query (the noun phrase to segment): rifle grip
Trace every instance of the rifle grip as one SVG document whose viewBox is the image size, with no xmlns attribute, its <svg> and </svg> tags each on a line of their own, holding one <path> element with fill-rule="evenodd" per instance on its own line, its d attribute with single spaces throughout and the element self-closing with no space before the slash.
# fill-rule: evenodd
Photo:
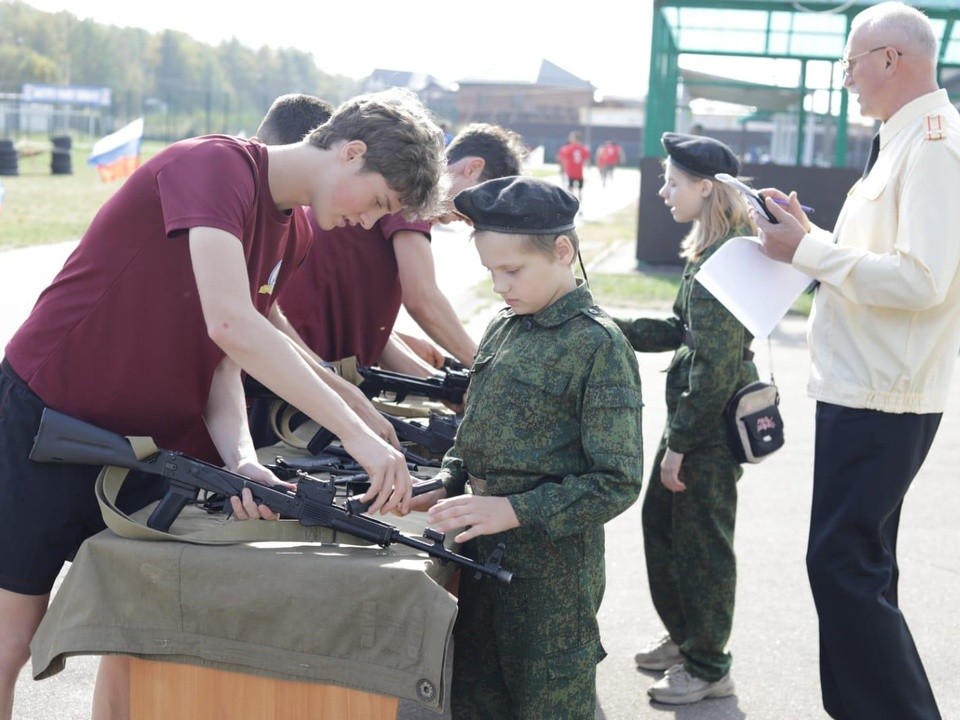
<svg viewBox="0 0 960 720">
<path fill-rule="evenodd" d="M 329 445 L 336 439 L 335 434 L 326 428 L 321 426 L 313 436 L 308 443 L 307 448 L 310 453 L 314 455 L 318 455 Z"/>
<path fill-rule="evenodd" d="M 184 489 L 171 486 L 170 490 L 166 493 L 157 506 L 150 515 L 147 521 L 147 526 L 158 531 L 167 532 L 185 505 L 197 498 L 197 491 L 189 492 Z"/>
</svg>

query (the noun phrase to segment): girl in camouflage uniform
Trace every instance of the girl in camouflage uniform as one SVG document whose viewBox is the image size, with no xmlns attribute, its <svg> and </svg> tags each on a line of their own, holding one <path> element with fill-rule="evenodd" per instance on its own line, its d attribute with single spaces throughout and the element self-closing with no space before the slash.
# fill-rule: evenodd
<svg viewBox="0 0 960 720">
<path fill-rule="evenodd" d="M 611 319 L 595 305 L 586 285 L 578 285 L 571 268 L 578 254 L 574 220 L 579 204 L 573 196 L 557 186 L 529 177 L 487 181 L 456 196 L 455 208 L 473 222 L 478 253 L 507 305 L 488 326 L 474 362 L 464 417 L 440 473 L 445 486 L 434 495 L 448 496 L 430 509 L 431 526 L 442 531 L 467 528 L 455 537 L 465 551 L 485 560 L 500 541 L 506 544 L 504 566 L 515 574 L 509 586 L 461 575 L 456 625 L 451 706 L 454 720 L 594 720 L 596 664 L 605 656 L 596 619 L 604 587 L 604 524 L 636 502 L 642 478 L 641 391 L 635 353 Z"/>
<path fill-rule="evenodd" d="M 713 178 L 716 173 L 738 174 L 739 162 L 729 147 L 709 137 L 666 133 L 661 140 L 668 154 L 665 164 L 665 181 L 659 193 L 677 223 L 694 222 L 680 249 L 686 264 L 674 308 L 674 316 L 667 319 L 616 319 L 636 351 L 649 352 L 675 351 L 666 379 L 667 422 L 654 461 L 642 513 L 645 554 L 652 600 L 668 634 L 635 656 L 640 669 L 667 671 L 647 692 L 654 700 L 672 705 L 734 694 L 730 673 L 731 655 L 725 650 L 732 624 L 736 575 L 733 545 L 737 497 L 735 484 L 743 471 L 728 448 L 723 416 L 724 406 L 735 391 L 758 376 L 748 347 L 752 338 L 740 322 L 695 279 L 698 269 L 729 237 L 756 234 L 741 194 Z"/>
</svg>

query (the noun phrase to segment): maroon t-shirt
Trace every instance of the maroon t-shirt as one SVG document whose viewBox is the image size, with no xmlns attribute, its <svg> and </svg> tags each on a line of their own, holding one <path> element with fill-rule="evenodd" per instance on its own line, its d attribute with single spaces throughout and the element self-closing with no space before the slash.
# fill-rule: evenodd
<svg viewBox="0 0 960 720">
<path fill-rule="evenodd" d="M 430 223 L 406 221 L 400 212 L 382 218 L 369 230 L 356 226 L 324 231 L 311 220 L 314 238 L 306 259 L 278 295 L 278 302 L 285 315 L 310 348 L 325 360 L 333 361 L 356 355 L 360 364 L 371 365 L 377 362 L 393 328 L 401 305 L 402 293 L 392 241 L 395 232 L 411 229 L 430 237 Z"/>
<path fill-rule="evenodd" d="M 308 208 L 297 207 L 293 212 L 290 229 L 280 270 L 277 276 L 273 292 L 274 302 L 280 289 L 288 282 L 290 277 L 304 260 L 312 240 L 311 214 Z M 218 465 L 222 464 L 222 460 L 208 432 L 202 417 L 197 417 L 193 424 L 183 426 L 180 438 L 175 440 L 173 446 L 188 455 Z"/>
<path fill-rule="evenodd" d="M 267 149 L 257 142 L 222 136 L 208 136 L 175 143 L 142 165 L 104 205 L 51 285 L 43 292 L 30 315 L 8 344 L 4 354 L 16 372 L 49 407 L 122 434 L 151 435 L 159 447 L 185 450 L 206 406 L 214 370 L 224 354 L 208 337 L 191 264 L 187 230 L 203 226 L 221 229 L 239 238 L 243 246 L 253 303 L 262 314 L 269 310 L 282 265 L 290 261 L 291 214 L 278 209 L 269 192 Z"/>
</svg>

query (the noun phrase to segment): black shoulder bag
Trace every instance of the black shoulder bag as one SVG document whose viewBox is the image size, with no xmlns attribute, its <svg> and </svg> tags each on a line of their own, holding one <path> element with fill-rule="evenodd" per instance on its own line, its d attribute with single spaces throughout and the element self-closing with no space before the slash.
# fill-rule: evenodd
<svg viewBox="0 0 960 720">
<path fill-rule="evenodd" d="M 768 349 L 770 353 L 770 382 L 754 381 L 736 391 L 728 402 L 724 410 L 725 421 L 729 446 L 736 459 L 741 463 L 759 463 L 784 445 L 784 425 L 779 409 L 779 392 L 774 380 L 772 364 L 772 350 L 768 336 Z"/>
</svg>

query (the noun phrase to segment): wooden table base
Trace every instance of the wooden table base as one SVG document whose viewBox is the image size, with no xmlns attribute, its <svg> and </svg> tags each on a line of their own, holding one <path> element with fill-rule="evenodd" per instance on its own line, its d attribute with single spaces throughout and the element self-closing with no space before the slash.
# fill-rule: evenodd
<svg viewBox="0 0 960 720">
<path fill-rule="evenodd" d="M 325 684 L 280 680 L 190 665 L 130 658 L 131 720 L 297 720 L 396 720 L 399 702 L 397 698 Z"/>
</svg>

